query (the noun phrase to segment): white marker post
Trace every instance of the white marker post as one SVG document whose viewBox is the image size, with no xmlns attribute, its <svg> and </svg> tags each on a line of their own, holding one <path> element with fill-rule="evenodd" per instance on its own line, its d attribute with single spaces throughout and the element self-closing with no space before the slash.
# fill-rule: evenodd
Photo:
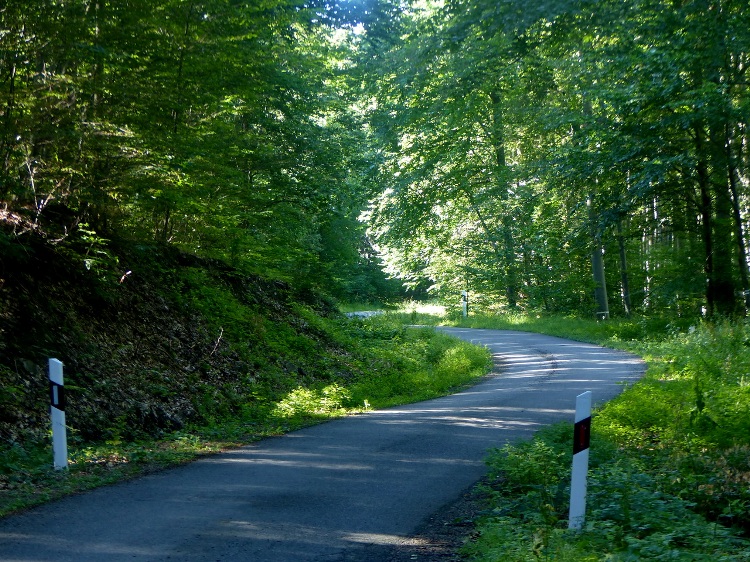
<svg viewBox="0 0 750 562">
<path fill-rule="evenodd" d="M 65 397 L 63 379 L 63 363 L 57 359 L 51 358 L 49 362 L 50 404 L 53 446 L 54 468 L 58 470 L 67 468 L 68 464 L 66 427 L 65 416 Z"/>
<path fill-rule="evenodd" d="M 591 411 L 592 393 L 588 391 L 577 396 L 576 403 L 571 489 L 569 519 L 569 529 L 578 530 L 582 529 L 585 518 L 590 436 L 591 428 Z"/>
<path fill-rule="evenodd" d="M 465 290 L 461 292 L 461 297 L 462 315 L 464 318 L 468 317 L 468 291 Z"/>
</svg>

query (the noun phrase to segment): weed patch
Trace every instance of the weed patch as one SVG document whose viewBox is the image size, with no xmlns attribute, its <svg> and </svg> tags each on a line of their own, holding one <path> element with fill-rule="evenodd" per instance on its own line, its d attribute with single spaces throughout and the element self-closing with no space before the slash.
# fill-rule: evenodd
<svg viewBox="0 0 750 562">
<path fill-rule="evenodd" d="M 488 510 L 478 523 L 476 539 L 466 544 L 465 555 L 472 560 L 576 560 L 697 560 L 750 561 L 750 441 L 747 381 L 750 363 L 748 327 L 744 322 L 694 323 L 646 319 L 634 319 L 611 322 L 519 317 L 470 319 L 470 323 L 481 327 L 523 329 L 628 349 L 645 357 L 649 366 L 646 376 L 594 414 L 586 527 L 578 534 L 567 530 L 567 498 L 569 491 L 571 424 L 544 430 L 532 441 L 494 452 L 488 459 L 493 478 L 487 491 Z"/>
<path fill-rule="evenodd" d="M 647 456 L 630 456 L 617 449 L 593 443 L 588 489 L 586 525 L 581 532 L 567 530 L 567 503 L 569 495 L 570 461 L 570 442 L 562 442 L 555 436 L 570 430 L 569 425 L 562 424 L 557 429 L 543 430 L 534 440 L 494 452 L 488 459 L 491 471 L 491 479 L 486 491 L 489 507 L 478 521 L 476 537 L 465 546 L 463 555 L 474 561 L 508 561 L 553 560 L 565 561 L 696 560 L 744 561 L 750 559 L 750 544 L 735 532 L 694 512 L 692 503 L 666 490 L 649 469 L 651 459 Z"/>
</svg>

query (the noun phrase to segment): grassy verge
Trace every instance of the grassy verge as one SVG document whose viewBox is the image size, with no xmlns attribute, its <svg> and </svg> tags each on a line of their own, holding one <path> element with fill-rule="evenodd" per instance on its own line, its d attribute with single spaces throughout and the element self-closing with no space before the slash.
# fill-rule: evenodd
<svg viewBox="0 0 750 562">
<path fill-rule="evenodd" d="M 465 547 L 465 554 L 470 560 L 516 562 L 535 560 L 578 561 L 632 561 L 641 560 L 738 561 L 750 559 L 750 544 L 736 532 L 695 512 L 693 502 L 665 489 L 663 472 L 673 470 L 647 454 L 640 454 L 612 447 L 612 443 L 599 435 L 592 438 L 592 455 L 588 485 L 588 506 L 586 527 L 580 532 L 567 531 L 568 482 L 570 477 L 569 425 L 543 430 L 534 440 L 496 451 L 490 458 L 491 479 L 487 489 L 489 508 L 478 524 L 477 538 Z"/>
<path fill-rule="evenodd" d="M 627 349 L 645 357 L 649 368 L 643 380 L 595 413 L 593 420 L 587 520 L 582 532 L 567 531 L 572 428 L 567 423 L 544 430 L 533 440 L 492 452 L 488 460 L 490 479 L 486 489 L 487 510 L 477 524 L 476 538 L 465 546 L 465 557 L 477 561 L 517 561 L 540 560 L 575 561 L 685 560 L 728 561 L 750 560 L 750 395 L 750 330 L 744 322 L 690 323 L 651 319 L 620 320 L 601 322 L 557 318 L 516 316 L 503 318 L 475 317 L 463 323 L 475 327 L 514 329 L 540 332 Z"/>
<path fill-rule="evenodd" d="M 233 397 L 238 407 L 230 409 L 212 409 L 202 425 L 192 425 L 156 438 L 134 439 L 114 430 L 108 440 L 88 443 L 73 431 L 70 436 L 70 464 L 68 470 L 56 472 L 52 468 L 51 447 L 47 441 L 19 443 L 4 446 L 0 452 L 0 516 L 74 493 L 178 465 L 212 453 L 335 418 L 393 405 L 427 399 L 452 392 L 476 381 L 487 373 L 490 365 L 489 354 L 484 350 L 427 329 L 408 328 L 395 319 L 383 316 L 362 320 L 340 321 L 323 319 L 301 309 L 300 314 L 311 327 L 319 330 L 348 350 L 348 370 L 334 377 L 334 372 L 305 384 L 282 390 L 266 388 Z M 330 367 L 331 371 L 341 367 L 337 364 Z"/>
<path fill-rule="evenodd" d="M 380 310 L 395 310 L 394 306 L 378 302 L 360 302 L 356 303 L 342 303 L 338 304 L 339 310 L 343 313 L 347 313 Z"/>
</svg>

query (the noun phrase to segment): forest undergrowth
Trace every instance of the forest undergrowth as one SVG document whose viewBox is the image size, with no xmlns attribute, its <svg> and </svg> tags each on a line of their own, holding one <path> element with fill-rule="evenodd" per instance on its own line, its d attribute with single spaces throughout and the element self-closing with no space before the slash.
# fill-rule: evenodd
<svg viewBox="0 0 750 562">
<path fill-rule="evenodd" d="M 467 559 L 475 561 L 633 561 L 640 560 L 731 561 L 750 560 L 750 328 L 746 321 L 709 321 L 680 319 L 616 319 L 606 322 L 527 315 L 512 315 L 500 317 L 471 317 L 461 325 L 540 332 L 628 350 L 644 357 L 648 365 L 646 376 L 593 414 L 586 526 L 580 532 L 568 531 L 569 486 L 572 457 L 572 424 L 560 424 L 539 432 L 533 440 L 495 450 L 487 459 L 491 474 L 485 487 L 486 509 L 476 523 L 476 532 L 463 551 Z"/>
</svg>

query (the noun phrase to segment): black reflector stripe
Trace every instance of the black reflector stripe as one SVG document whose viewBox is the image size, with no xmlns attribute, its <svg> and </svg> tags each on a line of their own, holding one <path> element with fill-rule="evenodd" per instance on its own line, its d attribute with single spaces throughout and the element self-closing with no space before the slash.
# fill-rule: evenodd
<svg viewBox="0 0 750 562">
<path fill-rule="evenodd" d="M 61 411 L 65 411 L 65 395 L 64 386 L 51 381 L 50 382 L 50 404 L 56 408 Z"/>
</svg>

